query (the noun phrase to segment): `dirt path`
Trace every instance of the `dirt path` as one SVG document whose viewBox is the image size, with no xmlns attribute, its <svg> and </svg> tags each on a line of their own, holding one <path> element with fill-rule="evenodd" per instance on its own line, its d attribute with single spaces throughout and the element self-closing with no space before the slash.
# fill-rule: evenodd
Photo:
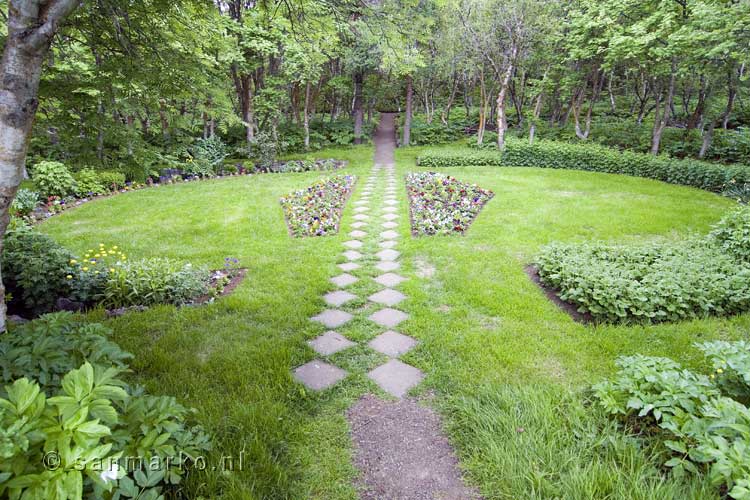
<svg viewBox="0 0 750 500">
<path fill-rule="evenodd" d="M 396 147 L 395 124 L 395 119 L 397 115 L 394 113 L 381 113 L 380 117 L 380 121 L 374 135 L 374 141 L 376 148 L 374 159 L 376 165 L 394 164 L 395 160 L 394 152 Z"/>
</svg>

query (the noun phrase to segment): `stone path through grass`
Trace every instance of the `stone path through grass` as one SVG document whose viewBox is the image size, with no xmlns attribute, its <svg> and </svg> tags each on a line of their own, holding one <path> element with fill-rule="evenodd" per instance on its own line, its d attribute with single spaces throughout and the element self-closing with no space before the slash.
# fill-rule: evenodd
<svg viewBox="0 0 750 500">
<path fill-rule="evenodd" d="M 441 431 L 440 418 L 434 411 L 413 398 L 405 398 L 409 391 L 420 383 L 425 375 L 419 369 L 401 361 L 399 357 L 414 348 L 418 341 L 397 331 L 399 325 L 410 318 L 399 306 L 408 297 L 395 288 L 408 279 L 398 273 L 400 266 L 398 210 L 400 206 L 394 160 L 395 136 L 393 115 L 383 114 L 375 136 L 376 149 L 374 166 L 358 201 L 354 202 L 354 222 L 342 255 L 347 261 L 338 265 L 343 273 L 329 279 L 336 288 L 323 296 L 328 308 L 310 319 L 330 329 L 307 344 L 322 357 L 326 358 L 359 345 L 334 329 L 350 324 L 363 315 L 383 331 L 366 343 L 369 348 L 381 354 L 387 360 L 366 374 L 381 390 L 398 400 L 393 402 L 383 400 L 371 394 L 363 396 L 348 412 L 355 452 L 355 464 L 362 474 L 359 487 L 362 499 L 462 499 L 477 498 L 476 494 L 463 484 L 453 450 Z M 347 372 L 334 364 L 316 358 L 294 370 L 294 377 L 312 391 L 329 389 L 347 376 Z M 346 290 L 361 279 L 349 273 L 357 271 L 372 264 L 377 274 L 371 278 L 381 289 L 367 296 L 366 306 L 347 312 L 341 308 L 364 298 Z M 371 201 L 376 191 L 383 203 L 371 211 Z M 366 243 L 369 234 L 377 235 L 377 247 Z"/>
</svg>

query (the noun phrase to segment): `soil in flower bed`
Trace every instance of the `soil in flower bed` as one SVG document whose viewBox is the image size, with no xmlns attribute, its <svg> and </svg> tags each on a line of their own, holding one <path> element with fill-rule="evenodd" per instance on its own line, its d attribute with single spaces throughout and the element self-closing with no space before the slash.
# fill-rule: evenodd
<svg viewBox="0 0 750 500">
<path fill-rule="evenodd" d="M 450 176 L 434 172 L 421 172 L 406 175 L 406 182 L 407 192 L 410 202 L 410 212 L 412 231 L 412 235 L 464 234 L 468 229 L 483 207 L 495 195 L 492 191 L 483 189 L 478 186 L 462 182 Z"/>
<path fill-rule="evenodd" d="M 560 291 L 553 289 L 542 282 L 538 270 L 536 266 L 532 265 L 527 265 L 524 270 L 529 279 L 541 289 L 549 300 L 570 316 L 575 321 L 584 324 L 590 324 L 595 322 L 594 317 L 589 313 L 585 313 L 579 312 L 576 306 L 561 299 L 559 295 Z"/>
<path fill-rule="evenodd" d="M 331 178 L 321 180 L 305 189 L 299 190 L 281 198 L 280 200 L 291 237 L 319 236 L 332 235 L 338 232 L 342 212 L 355 184 L 356 177 L 349 175 L 339 175 Z"/>
</svg>

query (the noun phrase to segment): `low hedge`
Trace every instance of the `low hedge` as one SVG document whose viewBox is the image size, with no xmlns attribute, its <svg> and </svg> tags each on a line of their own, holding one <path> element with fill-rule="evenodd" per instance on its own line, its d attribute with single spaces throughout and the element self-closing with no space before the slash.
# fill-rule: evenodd
<svg viewBox="0 0 750 500">
<path fill-rule="evenodd" d="M 470 166 L 497 166 L 571 169 L 597 172 L 621 174 L 658 180 L 669 183 L 690 186 L 714 192 L 722 192 L 728 185 L 750 182 L 750 167 L 744 165 L 726 166 L 703 161 L 674 159 L 666 156 L 655 156 L 647 154 L 619 151 L 595 144 L 571 144 L 553 141 L 538 141 L 531 145 L 526 140 L 508 139 L 504 152 L 482 150 L 460 149 L 429 152 L 422 155 L 417 159 L 417 165 L 431 167 Z"/>
</svg>

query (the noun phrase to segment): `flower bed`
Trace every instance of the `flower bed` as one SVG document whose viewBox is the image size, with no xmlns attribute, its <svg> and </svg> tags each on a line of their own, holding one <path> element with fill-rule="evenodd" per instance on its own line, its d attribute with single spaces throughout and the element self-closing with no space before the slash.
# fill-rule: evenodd
<svg viewBox="0 0 750 500">
<path fill-rule="evenodd" d="M 486 190 L 474 185 L 461 182 L 452 177 L 433 172 L 409 173 L 406 179 L 407 190 L 410 200 L 410 206 L 412 229 L 413 235 L 424 235 L 464 233 L 469 227 L 484 206 L 494 195 L 493 191 Z"/>
<path fill-rule="evenodd" d="M 230 163 L 240 171 L 249 171 L 253 173 L 294 173 L 314 171 L 332 171 L 341 169 L 347 165 L 347 161 L 331 159 L 318 159 L 314 160 L 294 160 L 279 162 L 275 162 L 267 166 L 257 165 L 248 166 L 243 160 L 234 161 Z"/>
<path fill-rule="evenodd" d="M 337 234 L 342 211 L 357 179 L 350 175 L 339 175 L 319 181 L 305 189 L 296 191 L 280 199 L 290 233 L 293 237 L 318 236 Z"/>
</svg>

